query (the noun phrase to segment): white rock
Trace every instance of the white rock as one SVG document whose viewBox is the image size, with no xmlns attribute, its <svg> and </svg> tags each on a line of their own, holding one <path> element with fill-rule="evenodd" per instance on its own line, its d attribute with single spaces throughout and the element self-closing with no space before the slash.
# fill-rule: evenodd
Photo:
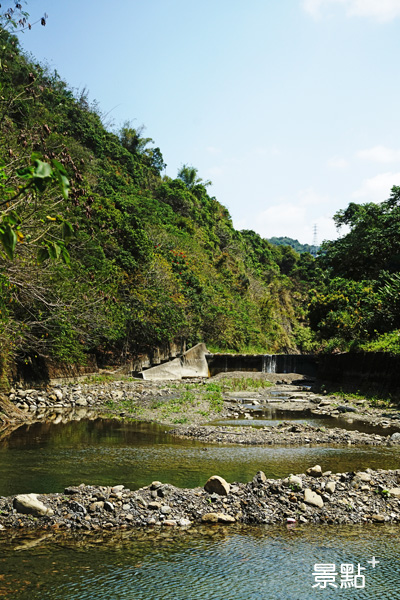
<svg viewBox="0 0 400 600">
<path fill-rule="evenodd" d="M 304 502 L 311 505 L 315 506 L 319 508 L 322 508 L 324 504 L 322 497 L 308 488 L 306 488 L 304 494 Z"/>
<path fill-rule="evenodd" d="M 54 514 L 54 511 L 50 508 L 46 507 L 38 498 L 38 494 L 30 493 L 32 494 L 22 494 L 15 497 L 13 502 L 13 506 L 19 513 L 26 514 L 30 514 L 36 516 L 50 516 Z"/>
<path fill-rule="evenodd" d="M 333 494 L 335 491 L 336 485 L 334 481 L 330 481 L 326 484 L 325 489 L 325 491 L 329 493 L 329 494 Z"/>
<path fill-rule="evenodd" d="M 322 476 L 322 469 L 320 465 L 316 465 L 310 468 L 305 472 L 309 475 L 314 477 L 318 477 Z"/>
<path fill-rule="evenodd" d="M 289 485 L 297 486 L 297 488 L 302 489 L 303 485 L 302 479 L 299 477 L 292 474 L 291 474 L 288 479 L 287 482 L 288 480 Z"/>
</svg>

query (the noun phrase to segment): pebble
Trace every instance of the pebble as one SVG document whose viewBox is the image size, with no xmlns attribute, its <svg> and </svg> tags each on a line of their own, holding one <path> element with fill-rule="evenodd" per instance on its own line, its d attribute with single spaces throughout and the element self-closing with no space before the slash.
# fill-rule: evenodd
<svg viewBox="0 0 400 600">
<path fill-rule="evenodd" d="M 151 494 L 153 484 L 140 489 L 140 493 L 123 488 L 121 501 L 111 502 L 112 487 L 104 487 L 85 485 L 67 487 L 62 494 L 33 495 L 44 507 L 46 514 L 35 518 L 20 511 L 14 497 L 0 497 L 0 527 L 6 530 L 21 529 L 45 528 L 78 530 L 82 528 L 89 530 L 144 527 L 187 527 L 199 524 L 225 525 L 234 523 L 265 524 L 292 523 L 291 519 L 295 519 L 298 526 L 315 523 L 350 524 L 394 522 L 400 523 L 399 490 L 398 485 L 400 470 L 361 472 L 370 477 L 369 485 L 351 487 L 357 477 L 354 473 L 334 473 L 316 478 L 306 474 L 291 475 L 292 481 L 301 480 L 303 487 L 288 485 L 289 479 L 268 479 L 257 473 L 249 483 L 234 482 L 226 496 L 208 492 L 204 487 L 190 490 L 184 490 L 168 484 L 162 484 L 156 489 L 163 489 L 168 496 L 168 504 L 153 501 Z"/>
</svg>

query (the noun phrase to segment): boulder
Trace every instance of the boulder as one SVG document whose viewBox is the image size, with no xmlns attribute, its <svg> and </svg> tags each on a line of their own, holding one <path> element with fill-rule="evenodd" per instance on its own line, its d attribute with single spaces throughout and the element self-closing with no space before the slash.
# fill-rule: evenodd
<svg viewBox="0 0 400 600">
<path fill-rule="evenodd" d="M 228 495 L 230 491 L 230 484 L 225 481 L 222 477 L 214 475 L 215 476 L 210 477 L 206 483 L 204 487 L 205 491 L 209 492 L 210 494 L 215 493 L 219 495 Z"/>
<path fill-rule="evenodd" d="M 310 505 L 315 506 L 319 508 L 322 508 L 324 504 L 322 497 L 308 488 L 306 490 L 305 488 L 304 498 L 304 502 Z"/>
<path fill-rule="evenodd" d="M 298 489 L 302 489 L 303 485 L 302 479 L 299 477 L 292 474 L 291 474 L 287 480 L 289 486 L 292 486 Z"/>
<path fill-rule="evenodd" d="M 227 524 L 232 523 L 233 523 L 236 521 L 235 517 L 232 516 L 224 513 L 217 513 L 218 517 L 218 522 Z"/>
<path fill-rule="evenodd" d="M 306 472 L 308 476 L 309 475 L 315 477 L 321 477 L 322 475 L 322 469 L 320 465 L 315 465 L 315 466 L 308 468 Z"/>
<path fill-rule="evenodd" d="M 25 514 L 29 514 L 35 516 L 52 516 L 55 512 L 50 508 L 46 507 L 38 498 L 38 494 L 30 493 L 32 494 L 21 494 L 15 497 L 13 503 L 13 507 L 20 513 Z"/>
<path fill-rule="evenodd" d="M 203 523 L 217 523 L 218 521 L 218 513 L 207 513 L 203 515 L 201 520 L 202 520 Z"/>
<path fill-rule="evenodd" d="M 325 489 L 325 491 L 330 494 L 332 494 L 335 492 L 336 486 L 335 482 L 334 481 L 330 481 L 326 484 Z"/>
</svg>

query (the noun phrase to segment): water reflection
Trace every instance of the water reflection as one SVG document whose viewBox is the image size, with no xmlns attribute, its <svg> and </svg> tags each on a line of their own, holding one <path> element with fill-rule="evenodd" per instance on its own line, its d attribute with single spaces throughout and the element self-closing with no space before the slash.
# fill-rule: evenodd
<svg viewBox="0 0 400 600">
<path fill-rule="evenodd" d="M 105 535 L 100 536 L 43 538 L 34 546 L 30 538 L 0 542 L 0 596 L 16 600 L 56 599 L 61 600 L 161 600 L 199 600 L 203 599 L 224 600 L 272 599 L 295 600 L 360 598 L 364 600 L 397 598 L 400 581 L 398 528 L 389 526 L 317 527 L 310 526 L 289 530 L 283 527 L 227 528 L 217 526 L 192 530 L 188 533 L 152 531 L 148 534 L 137 532 L 120 533 L 112 537 Z M 357 590 L 340 588 L 340 567 L 343 563 L 364 567 L 365 587 Z M 314 567 L 317 563 L 333 564 L 337 573 L 335 580 L 338 588 L 315 589 Z M 373 556 L 378 561 L 373 568 L 370 562 Z"/>
<path fill-rule="evenodd" d="M 182 487 L 203 486 L 210 475 L 220 474 L 229 481 L 249 481 L 260 468 L 270 477 L 284 477 L 291 473 L 301 473 L 314 464 L 320 464 L 323 469 L 335 472 L 374 468 L 398 468 L 399 449 L 383 447 L 253 447 L 210 445 L 191 440 L 180 440 L 167 434 L 165 427 L 140 422 L 124 423 L 117 420 L 85 420 L 63 424 L 37 423 L 21 427 L 0 443 L 0 494 L 60 492 L 68 485 L 84 483 L 99 485 L 122 484 L 131 489 L 138 489 L 156 479 Z"/>
</svg>

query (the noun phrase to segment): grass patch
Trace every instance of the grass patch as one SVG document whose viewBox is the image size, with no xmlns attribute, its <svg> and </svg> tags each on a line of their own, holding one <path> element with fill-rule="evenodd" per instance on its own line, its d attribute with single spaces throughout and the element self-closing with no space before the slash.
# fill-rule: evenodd
<svg viewBox="0 0 400 600">
<path fill-rule="evenodd" d="M 188 423 L 188 418 L 186 417 L 181 417 L 183 418 L 173 420 L 173 424 L 184 424 Z"/>
<path fill-rule="evenodd" d="M 338 396 L 341 400 L 345 400 L 350 402 L 354 401 L 355 402 L 363 400 L 367 401 L 370 406 L 381 408 L 387 408 L 397 403 L 395 401 L 390 395 L 384 397 L 382 396 L 376 395 L 372 392 L 363 393 L 359 390 L 355 392 L 344 392 L 341 388 L 337 390 L 329 388 L 328 393 L 330 395 Z"/>
<path fill-rule="evenodd" d="M 225 390 L 234 391 L 256 391 L 262 389 L 266 389 L 272 387 L 274 384 L 269 381 L 265 379 L 254 379 L 250 377 L 242 377 L 238 378 L 225 378 L 220 380 L 220 384 L 222 385 Z"/>
</svg>

